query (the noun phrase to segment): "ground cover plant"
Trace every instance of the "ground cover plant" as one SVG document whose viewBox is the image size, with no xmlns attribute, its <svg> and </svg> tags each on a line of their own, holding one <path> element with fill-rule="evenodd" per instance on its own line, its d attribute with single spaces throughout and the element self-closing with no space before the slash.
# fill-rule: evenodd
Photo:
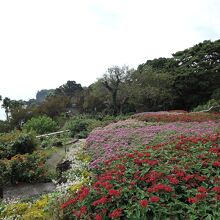
<svg viewBox="0 0 220 220">
<path fill-rule="evenodd" d="M 167 140 L 174 139 L 178 136 L 183 134 L 192 135 L 196 135 L 211 134 L 220 127 L 220 121 L 191 122 L 187 123 L 183 122 L 157 123 L 146 123 L 141 121 L 130 119 L 131 120 L 121 121 L 111 124 L 103 128 L 97 129 L 91 132 L 87 139 L 87 152 L 91 155 L 92 159 L 90 166 L 93 168 L 97 166 L 101 162 L 116 155 L 126 153 L 129 149 L 133 148 L 137 148 L 144 145 L 151 143 L 153 140 L 159 142 Z"/>
<path fill-rule="evenodd" d="M 189 137 L 181 136 L 175 140 L 153 146 L 144 146 L 126 153 L 126 154 L 117 156 L 105 161 L 97 170 L 97 174 L 91 187 L 84 187 L 74 196 L 64 203 L 61 207 L 69 219 L 219 219 L 220 215 L 219 211 L 220 207 L 220 180 L 219 175 L 220 169 L 220 133 L 208 135 L 204 137 L 193 136 Z"/>
</svg>

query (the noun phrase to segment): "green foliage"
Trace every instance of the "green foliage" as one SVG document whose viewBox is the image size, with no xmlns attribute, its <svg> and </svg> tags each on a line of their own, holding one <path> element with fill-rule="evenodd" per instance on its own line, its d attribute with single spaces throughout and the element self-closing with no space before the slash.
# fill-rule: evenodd
<svg viewBox="0 0 220 220">
<path fill-rule="evenodd" d="M 24 126 L 24 130 L 28 131 L 33 131 L 37 133 L 38 134 L 43 134 L 55 131 L 59 128 L 58 127 L 57 123 L 50 118 L 50 117 L 45 116 L 41 116 L 39 117 L 33 118 L 28 121 Z"/>
<path fill-rule="evenodd" d="M 18 154 L 16 156 L 12 157 L 10 161 L 9 160 L 10 165 L 11 175 L 11 181 L 12 183 L 21 182 L 29 182 L 27 183 L 36 182 L 40 182 L 48 180 L 45 163 L 46 159 L 42 154 L 35 152 L 31 154 L 26 154 L 22 155 Z"/>
<path fill-rule="evenodd" d="M 172 76 L 167 72 L 160 70 L 156 70 L 151 67 L 146 65 L 136 71 L 132 76 L 132 81 L 129 92 L 130 92 L 130 100 L 138 111 L 151 111 L 166 110 L 172 107 L 175 96 L 172 90 L 172 85 L 174 80 Z"/>
<path fill-rule="evenodd" d="M 220 64 L 219 62 L 220 56 L 219 52 L 220 48 L 220 40 L 218 40 L 213 42 L 209 41 L 205 41 L 185 50 L 176 52 L 172 58 L 160 58 L 152 60 L 148 60 L 146 63 L 139 66 L 138 69 L 139 72 L 148 67 L 152 68 L 156 71 L 161 71 L 166 72 L 173 77 L 173 81 L 169 88 L 173 89 L 171 94 L 172 94 L 175 98 L 171 106 L 171 108 L 183 109 L 188 110 L 193 108 L 197 106 L 202 103 L 204 103 L 211 99 L 212 94 L 219 88 L 220 80 L 220 76 L 219 72 Z M 162 84 L 159 85 L 163 86 Z"/>
<path fill-rule="evenodd" d="M 0 133 L 4 133 L 9 132 L 12 128 L 9 122 L 0 120 Z"/>
<path fill-rule="evenodd" d="M 200 112 L 198 111 L 208 110 L 212 107 L 218 106 L 220 105 L 220 101 L 214 100 L 216 99 L 212 99 L 210 100 L 206 103 L 202 105 L 198 105 L 197 107 L 192 110 L 195 112 Z M 215 108 L 217 109 L 212 110 L 218 112 L 219 112 L 219 109 Z"/>
<path fill-rule="evenodd" d="M 220 88 L 219 88 L 215 90 L 214 91 L 211 97 L 212 97 L 212 99 L 216 100 L 220 100 Z"/>
<path fill-rule="evenodd" d="M 54 118 L 58 116 L 62 113 L 66 111 L 70 101 L 68 97 L 64 96 L 49 96 L 42 104 L 38 106 L 36 111 L 41 115 L 47 115 L 49 117 Z"/>
<path fill-rule="evenodd" d="M 15 155 L 16 154 L 20 154 L 31 153 L 35 150 L 36 146 L 37 145 L 36 140 L 33 134 L 29 133 L 21 133 L 13 143 L 12 142 L 11 148 Z"/>
<path fill-rule="evenodd" d="M 78 135 L 79 138 L 83 138 L 87 137 L 88 133 L 94 128 L 98 126 L 100 124 L 98 120 L 94 119 L 90 119 L 85 117 L 81 117 L 79 116 L 74 118 L 68 122 L 67 123 L 65 126 L 66 128 L 70 130 L 71 134 L 72 137 L 76 137 L 78 133 L 79 137 Z"/>
<path fill-rule="evenodd" d="M 88 115 L 80 115 L 73 118 L 65 124 L 65 128 L 70 130 L 71 134 L 72 137 L 85 138 L 87 137 L 90 132 L 94 129 L 98 127 L 103 127 L 111 123 L 111 122 L 115 122 L 120 120 L 124 120 L 128 118 L 130 116 L 122 115 L 117 116 L 107 115 L 98 115 L 94 116 Z"/>
<path fill-rule="evenodd" d="M 46 158 L 43 154 L 35 152 L 31 154 L 18 154 L 14 156 L 9 160 L 8 159 L 4 159 L 0 160 L 0 164 L 1 172 L 0 170 L 1 177 L 0 182 L 7 185 L 9 183 L 14 184 L 18 182 L 24 182 L 28 183 L 39 182 L 43 182 L 48 180 L 48 175 L 46 165 L 45 167 Z"/>
<path fill-rule="evenodd" d="M 48 214 L 49 210 L 44 209 L 48 204 L 48 195 L 45 195 L 40 198 L 40 199 L 32 201 L 21 201 L 17 203 L 11 203 L 6 206 L 5 205 L 0 213 L 0 218 L 3 219 L 21 219 L 25 220 L 42 219 L 49 219 L 49 215 Z"/>
<path fill-rule="evenodd" d="M 82 84 L 78 84 L 74 81 L 67 81 L 67 83 L 61 86 L 54 91 L 55 95 L 73 96 L 78 92 L 83 90 L 82 86 L 80 85 Z"/>
<path fill-rule="evenodd" d="M 36 140 L 33 134 L 31 133 L 26 133 L 15 130 L 9 133 L 4 134 L 0 135 L 0 159 L 7 158 L 9 159 L 15 155 L 18 154 L 32 153 L 36 148 L 37 144 Z"/>
<path fill-rule="evenodd" d="M 5 161 L 0 160 L 0 187 L 4 185 L 9 183 L 10 179 L 10 170 L 7 164 L 8 163 L 3 162 Z"/>
</svg>

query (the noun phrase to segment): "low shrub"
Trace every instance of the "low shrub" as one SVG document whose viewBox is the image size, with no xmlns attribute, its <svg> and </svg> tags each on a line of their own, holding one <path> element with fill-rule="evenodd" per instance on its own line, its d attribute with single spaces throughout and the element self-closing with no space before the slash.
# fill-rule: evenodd
<svg viewBox="0 0 220 220">
<path fill-rule="evenodd" d="M 15 156 L 15 154 L 19 154 L 32 153 L 36 148 L 36 144 L 37 146 L 36 140 L 33 134 L 29 133 L 21 133 L 11 145 L 11 148 L 14 153 Z"/>
<path fill-rule="evenodd" d="M 14 156 L 14 155 L 19 154 L 31 153 L 36 149 L 37 143 L 35 136 L 31 133 L 26 133 L 18 131 L 17 132 L 16 130 L 9 133 L 4 134 L 0 135 L 0 159 L 6 158 L 9 159 Z"/>
<path fill-rule="evenodd" d="M 46 159 L 42 154 L 35 152 L 31 154 L 18 154 L 10 159 L 11 160 L 3 160 L 4 163 L 7 164 L 8 170 L 10 171 L 9 176 L 10 174 L 10 180 L 12 184 L 19 182 L 31 183 L 48 181 L 47 169 L 45 164 L 46 160 Z"/>
<path fill-rule="evenodd" d="M 83 138 L 87 137 L 88 133 L 94 129 L 95 128 L 101 125 L 101 122 L 95 119 L 88 118 L 84 117 L 76 117 L 66 123 L 65 128 L 69 129 L 72 137 L 76 137 Z"/>
<path fill-rule="evenodd" d="M 3 209 L 0 213 L 0 218 L 3 219 L 13 219 L 21 219 L 25 220 L 40 219 L 49 219 L 49 210 L 47 210 L 44 208 L 48 205 L 49 199 L 49 198 L 46 194 L 39 199 L 35 201 L 31 202 L 24 202 L 26 201 L 15 203 L 9 204 L 3 208 Z"/>
</svg>

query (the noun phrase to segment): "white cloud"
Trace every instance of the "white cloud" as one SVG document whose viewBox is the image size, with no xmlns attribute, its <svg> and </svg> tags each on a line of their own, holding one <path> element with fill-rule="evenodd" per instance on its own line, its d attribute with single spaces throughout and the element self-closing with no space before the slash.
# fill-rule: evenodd
<svg viewBox="0 0 220 220">
<path fill-rule="evenodd" d="M 88 85 L 93 82 L 110 66 L 127 64 L 134 67 L 148 59 L 164 56 L 169 56 L 176 51 L 184 49 L 206 39 L 218 39 L 220 32 L 220 1 L 216 0 L 104 0 L 68 0 L 64 1 L 52 0 L 40 0 L 36 1 L 24 0 L 0 1 L 0 94 L 16 99 L 24 99 L 33 98 L 38 90 L 45 88 L 54 88 L 64 83 L 68 80 L 74 80 L 83 85 Z"/>
</svg>

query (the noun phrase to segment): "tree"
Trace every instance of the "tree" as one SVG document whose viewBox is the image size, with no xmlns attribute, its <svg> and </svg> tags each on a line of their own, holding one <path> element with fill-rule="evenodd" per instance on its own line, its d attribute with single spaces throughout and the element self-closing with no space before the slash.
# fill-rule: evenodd
<svg viewBox="0 0 220 220">
<path fill-rule="evenodd" d="M 80 85 L 82 84 L 78 84 L 74 81 L 68 81 L 66 82 L 68 83 L 64 84 L 58 88 L 56 89 L 55 90 L 54 94 L 57 95 L 61 96 L 61 95 L 65 96 L 69 96 L 69 97 L 73 96 L 78 92 L 83 90 L 82 86 Z"/>
<path fill-rule="evenodd" d="M 162 71 L 168 73 L 173 77 L 173 82 L 172 86 L 175 99 L 173 102 L 172 108 L 179 108 L 187 110 L 191 110 L 197 105 L 206 103 L 212 96 L 219 87 L 220 83 L 220 40 L 218 40 L 213 42 L 209 41 L 205 41 L 185 50 L 176 52 L 172 58 L 160 58 L 152 60 L 148 60 L 145 64 L 140 65 L 138 68 L 138 72 L 142 72 L 146 67 L 150 67 L 156 71 Z"/>
<path fill-rule="evenodd" d="M 11 102 L 10 98 L 6 97 L 3 99 L 3 103 L 2 106 L 5 110 L 6 118 L 8 122 L 9 120 L 9 115 Z"/>
<path fill-rule="evenodd" d="M 121 84 L 125 81 L 125 78 L 129 69 L 128 70 L 128 66 L 118 67 L 119 66 L 114 66 L 110 68 L 108 68 L 108 69 L 101 80 L 104 87 L 108 90 L 111 95 L 112 101 L 113 113 L 115 116 L 118 112 L 118 104 L 117 99 L 118 93 L 120 89 Z"/>
<path fill-rule="evenodd" d="M 87 112 L 88 113 L 93 113 L 95 114 L 99 112 L 100 113 L 110 113 L 108 112 L 110 109 L 110 98 L 108 90 L 104 87 L 101 80 L 98 80 L 87 88 L 86 90 L 85 88 L 84 94 L 83 111 Z"/>
<path fill-rule="evenodd" d="M 58 96 L 50 96 L 52 97 L 48 97 L 42 104 L 38 106 L 36 111 L 40 114 L 49 116 L 49 117 L 53 118 L 60 115 L 61 113 L 66 111 L 69 101 L 68 97 Z"/>
<path fill-rule="evenodd" d="M 173 101 L 175 97 L 172 89 L 173 81 L 173 77 L 168 73 L 160 70 L 156 70 L 149 66 L 145 65 L 145 67 L 140 71 L 135 71 L 132 76 L 132 83 L 129 88 L 130 88 L 130 92 L 131 96 L 130 100 L 135 106 L 138 111 L 150 111 L 167 110 L 172 108 Z"/>
<path fill-rule="evenodd" d="M 191 109 L 199 104 L 207 102 L 211 97 L 214 91 L 219 88 L 220 82 L 220 40 L 218 40 L 213 42 L 209 41 L 205 41 L 183 51 L 176 52 L 173 56 L 178 66 L 175 70 L 175 81 L 174 86 L 175 90 L 179 97 L 178 101 L 187 109 Z"/>
</svg>

